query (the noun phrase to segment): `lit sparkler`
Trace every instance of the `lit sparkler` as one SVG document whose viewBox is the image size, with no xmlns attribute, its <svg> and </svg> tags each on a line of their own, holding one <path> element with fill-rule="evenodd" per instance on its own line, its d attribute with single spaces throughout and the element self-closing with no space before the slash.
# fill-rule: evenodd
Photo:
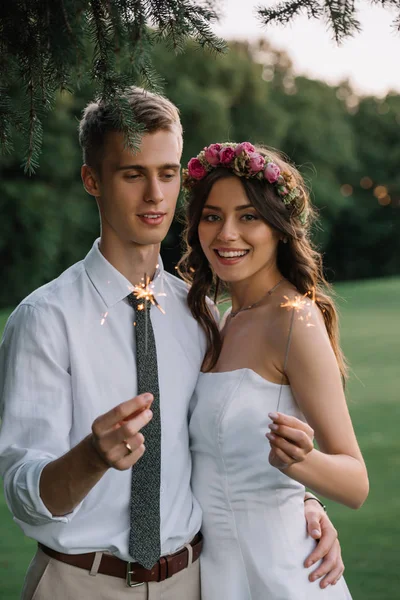
<svg viewBox="0 0 400 600">
<path fill-rule="evenodd" d="M 293 310 L 297 313 L 301 313 L 298 319 L 302 321 L 307 321 L 311 318 L 312 314 L 310 307 L 315 303 L 315 289 L 313 288 L 302 296 L 296 294 L 293 299 L 288 299 L 290 298 L 284 295 L 285 301 L 280 306 L 289 310 Z M 311 323 L 307 322 L 306 327 L 312 327 L 315 326 Z"/>
<path fill-rule="evenodd" d="M 144 302 L 138 306 L 138 310 L 144 310 L 147 306 L 147 301 L 154 305 L 165 315 L 165 312 L 158 302 L 156 298 L 153 290 L 154 286 L 151 282 L 150 278 L 145 274 L 141 284 L 134 286 L 132 291 L 136 298 L 140 300 L 143 299 Z M 166 294 L 158 294 L 158 296 L 164 295 Z"/>
<path fill-rule="evenodd" d="M 298 320 L 306 322 L 306 327 L 314 327 L 314 324 L 308 322 L 312 315 L 311 308 L 315 302 L 315 288 L 313 288 L 303 295 L 295 295 L 292 300 L 288 296 L 284 295 L 285 302 L 280 303 L 280 308 L 286 308 L 294 311 L 291 321 L 288 344 L 289 345 L 294 316 L 294 313 L 300 313 Z M 278 398 L 276 411 L 279 411 L 282 389 L 284 378 L 284 374 L 282 374 L 282 378 Z"/>
<path fill-rule="evenodd" d="M 145 273 L 141 283 L 138 285 L 133 286 L 132 292 L 138 300 L 143 300 L 143 302 L 138 305 L 138 310 L 145 310 L 145 351 L 147 355 L 148 324 L 148 302 L 155 306 L 159 309 L 162 314 L 165 314 L 165 312 L 158 302 L 156 298 L 153 290 L 154 286 L 151 281 L 147 274 Z M 159 296 L 167 294 L 161 294 L 160 292 Z"/>
</svg>

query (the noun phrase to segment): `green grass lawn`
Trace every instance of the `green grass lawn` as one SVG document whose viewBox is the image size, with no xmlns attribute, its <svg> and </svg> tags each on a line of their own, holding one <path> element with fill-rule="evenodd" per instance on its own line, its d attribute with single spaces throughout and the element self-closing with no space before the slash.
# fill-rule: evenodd
<svg viewBox="0 0 400 600">
<path fill-rule="evenodd" d="M 327 501 L 329 513 L 339 531 L 346 565 L 346 578 L 353 596 L 353 600 L 395 600 L 400 597 L 399 586 L 400 550 L 400 445 L 398 432 L 400 420 L 399 392 L 400 388 L 399 350 L 400 328 L 400 278 L 343 284 L 337 286 L 341 316 L 343 346 L 352 367 L 352 372 L 347 394 L 355 428 L 369 470 L 371 489 L 369 498 L 360 511 L 354 511 Z M 0 493 L 0 600 L 17 600 L 23 576 L 35 547 L 35 543 L 25 537 L 13 522 Z M 9 311 L 2 311 L 0 315 L 0 330 L 4 325 Z"/>
</svg>

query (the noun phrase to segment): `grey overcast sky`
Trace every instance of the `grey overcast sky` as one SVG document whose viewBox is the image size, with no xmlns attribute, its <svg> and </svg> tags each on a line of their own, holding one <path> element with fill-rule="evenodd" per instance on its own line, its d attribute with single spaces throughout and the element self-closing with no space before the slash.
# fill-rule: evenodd
<svg viewBox="0 0 400 600">
<path fill-rule="evenodd" d="M 279 26 L 262 27 L 256 16 L 255 8 L 259 6 L 272 6 L 276 4 L 275 0 L 221 0 L 220 4 L 223 15 L 220 24 L 214 26 L 214 31 L 226 39 L 241 39 L 254 40 L 264 36 L 277 48 L 286 50 L 293 61 L 295 72 L 335 84 L 344 79 L 349 79 L 356 93 L 364 95 L 369 94 L 384 96 L 390 89 L 400 93 L 400 34 L 395 31 L 392 25 L 395 15 L 392 11 L 377 6 L 373 7 L 365 0 L 356 2 L 360 9 L 359 16 L 363 31 L 345 41 L 338 47 L 326 25 L 320 22 L 309 20 L 305 17 L 296 18 L 291 25 L 285 27 Z"/>
</svg>

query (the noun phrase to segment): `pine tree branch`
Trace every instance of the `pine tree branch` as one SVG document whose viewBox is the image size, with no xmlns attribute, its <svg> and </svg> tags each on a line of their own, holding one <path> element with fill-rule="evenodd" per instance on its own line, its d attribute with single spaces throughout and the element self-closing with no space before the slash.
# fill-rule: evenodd
<svg viewBox="0 0 400 600">
<path fill-rule="evenodd" d="M 37 115 L 35 97 L 35 85 L 33 76 L 28 85 L 28 90 L 30 106 L 29 111 L 28 140 L 28 145 L 27 152 L 24 163 L 24 172 L 32 176 L 39 164 L 38 160 L 40 151 L 42 144 L 42 124 Z"/>
<path fill-rule="evenodd" d="M 258 15 L 263 24 L 268 25 L 273 24 L 288 25 L 293 19 L 301 14 L 306 13 L 308 18 L 325 19 L 329 27 L 333 32 L 334 39 L 338 43 L 360 31 L 360 23 L 357 17 L 357 10 L 355 0 L 284 0 L 272 8 L 258 7 Z M 399 12 L 394 22 L 394 27 L 400 32 L 400 10 L 399 0 L 369 0 L 372 5 L 379 5 L 385 8 L 396 8 Z"/>
<path fill-rule="evenodd" d="M 360 23 L 355 17 L 355 0 L 325 0 L 326 4 L 325 10 L 327 17 L 328 24 L 333 31 L 335 40 L 338 44 L 346 37 L 353 35 L 356 32 L 360 31 Z"/>
<path fill-rule="evenodd" d="M 317 0 L 294 0 L 290 1 L 283 1 L 273 8 L 264 8 L 260 7 L 257 11 L 260 18 L 265 25 L 272 24 L 277 24 L 286 25 L 295 17 L 305 12 L 309 18 L 320 18 L 323 14 L 323 8 Z"/>
<path fill-rule="evenodd" d="M 54 103 L 58 90 L 79 88 L 82 74 L 87 73 L 101 99 L 117 103 L 122 90 L 133 83 L 140 83 L 155 91 L 162 91 L 162 81 L 154 69 L 151 58 L 152 45 L 164 41 L 176 52 L 182 51 L 188 39 L 194 39 L 201 46 L 216 52 L 224 52 L 226 44 L 214 34 L 211 26 L 217 19 L 218 0 L 17 0 L 8 2 L 0 2 L 0 84 L 2 95 L 0 99 L 0 144 L 2 151 L 10 151 L 13 131 L 18 130 L 24 133 L 27 145 L 26 168 L 31 173 L 37 164 L 41 146 L 42 123 Z M 264 24 L 280 23 L 285 25 L 301 14 L 306 14 L 309 18 L 324 19 L 329 25 L 337 42 L 359 30 L 354 0 L 280 0 L 274 8 L 259 8 L 259 16 Z M 129 121 L 129 111 L 119 106 L 118 122 L 122 123 L 128 139 L 134 139 L 135 124 Z M 370 0 L 370 4 L 397 11 L 394 26 L 400 31 L 399 0 Z M 26 93 L 29 85 L 33 86 L 30 93 Z"/>
<path fill-rule="evenodd" d="M 118 105 L 118 98 L 126 87 L 136 81 L 155 91 L 161 91 L 162 80 L 155 71 L 151 59 L 151 46 L 165 38 L 177 52 L 181 50 L 186 39 L 191 36 L 196 38 L 200 44 L 221 52 L 224 44 L 212 32 L 210 25 L 216 18 L 213 8 L 218 4 L 215 0 L 204 0 L 196 3 L 188 0 L 19 0 L 15 2 L 0 3 L 0 75 L 5 97 L 13 97 L 15 86 L 22 92 L 15 97 L 15 107 L 3 102 L 0 109 L 0 145 L 4 152 L 10 148 L 10 132 L 16 128 L 25 133 L 27 146 L 25 167 L 28 172 L 33 172 L 38 162 L 42 132 L 42 121 L 54 103 L 57 91 L 78 87 L 77 73 L 87 70 L 101 99 L 116 104 L 116 121 L 123 126 L 128 140 L 136 139 L 138 129 L 129 119 L 129 110 Z M 155 33 L 148 30 L 149 24 L 156 28 Z M 22 86 L 27 86 L 28 94 L 24 95 Z M 129 65 L 126 69 L 126 57 L 131 57 Z"/>
<path fill-rule="evenodd" d="M 75 51 L 77 66 L 79 66 L 82 62 L 82 46 L 78 42 L 77 37 L 72 28 L 67 10 L 65 5 L 64 0 L 59 0 L 64 21 L 65 25 L 67 31 L 72 44 Z"/>
<path fill-rule="evenodd" d="M 12 104 L 11 97 L 7 93 L 4 88 L 0 88 L 0 147 L 3 154 L 9 154 L 13 151 L 14 147 L 12 140 L 12 134 L 9 116 L 12 112 Z"/>
</svg>

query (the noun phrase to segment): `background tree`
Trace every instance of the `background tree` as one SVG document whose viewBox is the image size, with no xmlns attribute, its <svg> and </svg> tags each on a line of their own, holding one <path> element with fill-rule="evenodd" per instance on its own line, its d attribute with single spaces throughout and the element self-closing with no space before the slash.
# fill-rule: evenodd
<svg viewBox="0 0 400 600">
<path fill-rule="evenodd" d="M 128 144 L 134 146 L 137 140 L 135 124 L 127 105 L 120 97 L 120 93 L 126 86 L 136 82 L 156 91 L 162 89 L 162 79 L 152 63 L 152 48 L 162 41 L 167 41 L 169 50 L 180 52 L 188 38 L 194 39 L 203 47 L 219 52 L 224 50 L 225 44 L 212 33 L 211 25 L 217 19 L 218 0 L 105 0 L 19 0 L 0 3 L 0 151 L 12 153 L 16 132 L 22 133 L 23 144 L 20 148 L 25 170 L 32 174 L 38 166 L 43 137 L 43 127 L 46 116 L 54 108 L 57 93 L 66 89 L 76 92 L 89 80 L 93 85 L 94 93 L 105 100 L 114 100 L 114 122 L 124 130 Z M 257 12 L 263 24 L 278 23 L 286 24 L 302 12 L 313 18 L 324 19 L 331 28 L 337 42 L 360 29 L 355 0 L 287 0 L 279 3 L 273 8 L 262 8 Z M 400 12 L 398 0 L 369 0 L 370 4 L 399 10 L 394 22 L 395 27 L 400 28 Z"/>
<path fill-rule="evenodd" d="M 94 93 L 103 99 L 112 101 L 115 107 L 113 117 L 116 124 L 123 127 L 129 144 L 134 144 L 136 129 L 128 104 L 120 99 L 121 92 L 134 81 L 159 92 L 161 88 L 161 79 L 152 66 L 151 48 L 162 40 L 167 42 L 168 48 L 178 52 L 188 37 L 195 40 L 203 47 L 222 52 L 225 46 L 212 32 L 210 25 L 217 17 L 212 9 L 213 1 L 167 0 L 156 2 L 149 0 L 18 0 L 18 2 L 0 2 L 0 142 L 3 152 L 12 152 L 14 131 L 23 133 L 25 149 L 25 170 L 31 174 L 37 166 L 43 138 L 43 119 L 53 106 L 58 91 L 79 89 L 88 79 L 93 82 Z"/>
<path fill-rule="evenodd" d="M 357 6 L 358 3 L 354 0 L 283 0 L 274 7 L 270 8 L 259 8 L 258 14 L 262 22 L 267 25 L 274 23 L 286 25 L 296 17 L 301 14 L 305 14 L 310 18 L 320 19 L 325 21 L 331 30 L 337 43 L 361 30 L 359 19 L 357 17 L 361 7 L 365 8 L 365 4 L 369 1 L 369 5 L 379 5 L 385 8 L 397 10 L 393 24 L 396 29 L 400 32 L 400 9 L 398 0 L 365 0 Z"/>
<path fill-rule="evenodd" d="M 182 53 L 175 57 L 162 43 L 152 50 L 152 64 L 165 82 L 165 92 L 180 108 L 185 135 L 183 165 L 205 145 L 216 140 L 262 142 L 281 149 L 298 164 L 312 190 L 313 201 L 319 209 L 321 225 L 314 233 L 316 242 L 324 253 L 328 276 L 332 281 L 400 274 L 400 192 L 399 165 L 400 95 L 392 94 L 381 100 L 371 97 L 359 99 L 345 82 L 336 87 L 294 75 L 290 60 L 284 52 L 277 51 L 264 40 L 253 44 L 232 42 L 228 53 L 221 55 L 200 52 L 195 41 L 188 40 Z M 61 271 L 84 256 L 98 234 L 97 204 L 83 190 L 79 175 L 81 157 L 77 133 L 78 120 L 86 103 L 94 96 L 95 85 L 89 81 L 73 94 L 65 92 L 59 94 L 44 131 L 41 166 L 34 178 L 26 176 L 20 168 L 21 149 L 24 144 L 23 134 L 16 136 L 14 153 L 0 159 L 0 270 L 3 284 L 0 288 L 0 306 L 13 306 L 33 289 L 57 276 Z M 163 259 L 168 270 L 173 271 L 180 254 L 180 223 L 176 220 L 162 248 Z"/>
</svg>

